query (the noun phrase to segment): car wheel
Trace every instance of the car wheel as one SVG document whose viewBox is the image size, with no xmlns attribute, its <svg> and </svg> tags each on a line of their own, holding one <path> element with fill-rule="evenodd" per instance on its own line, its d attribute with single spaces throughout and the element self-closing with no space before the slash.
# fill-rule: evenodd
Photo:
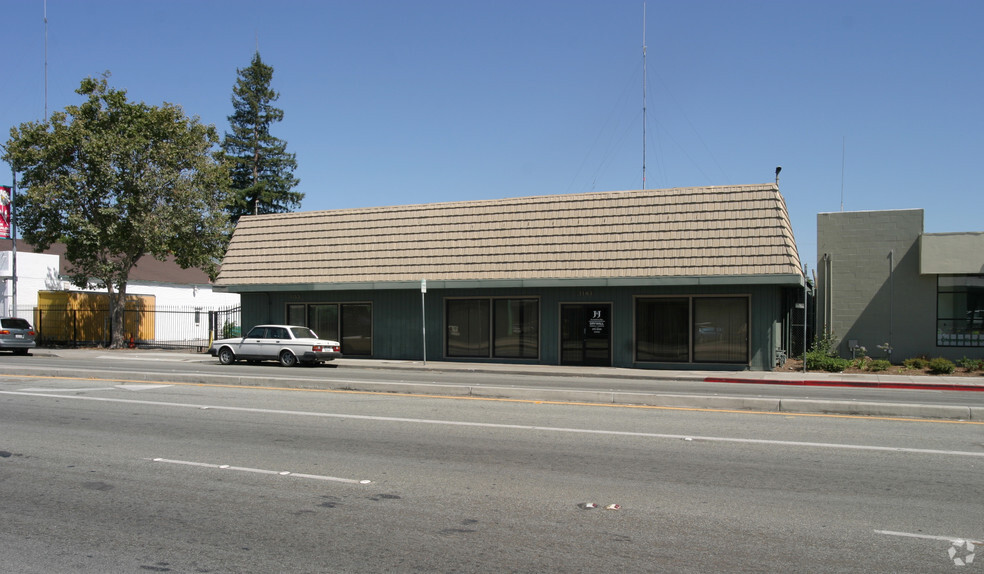
<svg viewBox="0 0 984 574">
<path fill-rule="evenodd" d="M 295 366 L 298 362 L 297 358 L 290 350 L 285 350 L 280 353 L 279 357 L 279 361 L 282 366 L 287 367 L 291 367 Z"/>
<path fill-rule="evenodd" d="M 27 355 L 28 353 L 28 349 L 15 349 L 14 352 L 15 355 Z"/>
<path fill-rule="evenodd" d="M 218 356 L 220 364 L 227 365 L 233 364 L 236 360 L 235 355 L 231 349 L 227 347 L 224 347 L 219 351 Z"/>
</svg>

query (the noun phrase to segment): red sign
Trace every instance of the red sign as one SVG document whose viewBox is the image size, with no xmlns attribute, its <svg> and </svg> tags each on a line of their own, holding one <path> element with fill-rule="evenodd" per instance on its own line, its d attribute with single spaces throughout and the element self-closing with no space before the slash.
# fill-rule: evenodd
<svg viewBox="0 0 984 574">
<path fill-rule="evenodd" d="M 11 188 L 6 186 L 0 186 L 0 238 L 10 238 L 10 221 L 11 213 L 10 209 L 11 199 Z"/>
</svg>

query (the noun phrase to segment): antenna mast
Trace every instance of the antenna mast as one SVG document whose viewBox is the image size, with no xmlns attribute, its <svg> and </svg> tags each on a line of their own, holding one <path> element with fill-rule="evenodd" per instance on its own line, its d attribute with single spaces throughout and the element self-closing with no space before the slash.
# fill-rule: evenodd
<svg viewBox="0 0 984 574">
<path fill-rule="evenodd" d="M 47 110 L 48 74 L 47 75 L 48 67 L 47 53 L 48 27 L 46 4 L 46 0 L 45 0 L 43 8 L 44 36 L 44 116 L 43 120 L 48 121 Z"/>
<path fill-rule="evenodd" d="M 642 48 L 643 62 L 643 119 L 642 134 L 643 138 L 642 147 L 642 190 L 646 189 L 646 112 L 647 96 L 646 91 L 647 77 L 646 54 L 646 4 L 644 1 L 643 26 L 643 44 Z"/>
<path fill-rule="evenodd" d="M 844 210 L 844 172 L 845 168 L 846 148 L 846 136 L 843 136 L 842 143 L 842 171 L 841 192 L 840 211 L 843 212 Z"/>
</svg>

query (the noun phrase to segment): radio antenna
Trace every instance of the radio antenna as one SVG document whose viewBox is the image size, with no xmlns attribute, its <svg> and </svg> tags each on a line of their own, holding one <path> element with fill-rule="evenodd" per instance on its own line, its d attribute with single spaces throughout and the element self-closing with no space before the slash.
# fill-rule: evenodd
<svg viewBox="0 0 984 574">
<path fill-rule="evenodd" d="M 642 132 L 642 189 L 646 190 L 646 117 L 647 99 L 646 86 L 647 82 L 646 47 L 646 4 L 644 1 L 643 8 L 643 42 L 642 46 L 643 66 L 643 98 L 642 117 L 643 121 Z"/>
<path fill-rule="evenodd" d="M 43 7 L 44 39 L 44 122 L 48 119 L 47 113 L 48 105 L 47 97 L 48 89 L 48 67 L 47 50 L 48 30 L 47 9 L 46 11 L 47 2 L 45 0 Z"/>
<path fill-rule="evenodd" d="M 846 147 L 846 136 L 842 136 L 842 171 L 841 194 L 840 211 L 843 212 L 844 210 L 844 175 L 845 169 Z"/>
</svg>

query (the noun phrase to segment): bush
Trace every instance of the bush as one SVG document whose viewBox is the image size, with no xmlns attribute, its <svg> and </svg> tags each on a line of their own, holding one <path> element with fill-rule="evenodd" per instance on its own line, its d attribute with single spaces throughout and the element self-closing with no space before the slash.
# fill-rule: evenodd
<svg viewBox="0 0 984 574">
<path fill-rule="evenodd" d="M 809 370 L 822 370 L 830 372 L 840 372 L 846 369 L 851 364 L 849 360 L 840 358 L 837 354 L 835 349 L 836 345 L 836 340 L 832 335 L 823 334 L 816 337 L 810 349 L 806 352 L 805 359 L 806 368 Z"/>
<path fill-rule="evenodd" d="M 892 364 L 887 360 L 882 359 L 878 359 L 872 361 L 868 368 L 871 371 L 875 372 L 886 371 Z"/>
<path fill-rule="evenodd" d="M 906 368 L 911 369 L 920 370 L 924 369 L 928 366 L 928 362 L 925 358 L 921 357 L 916 357 L 914 358 L 906 359 L 903 364 Z"/>
<path fill-rule="evenodd" d="M 841 372 L 848 368 L 851 364 L 849 360 L 834 356 L 822 356 L 814 357 L 811 361 L 808 355 L 807 369 L 820 370 L 831 372 Z"/>
<path fill-rule="evenodd" d="M 950 374 L 954 372 L 955 366 L 953 362 L 944 358 L 935 358 L 930 360 L 928 364 L 930 372 L 934 374 Z"/>
<path fill-rule="evenodd" d="M 984 370 L 984 359 L 973 359 L 964 357 L 958 361 L 958 364 L 967 371 L 971 372 L 979 370 Z"/>
</svg>

